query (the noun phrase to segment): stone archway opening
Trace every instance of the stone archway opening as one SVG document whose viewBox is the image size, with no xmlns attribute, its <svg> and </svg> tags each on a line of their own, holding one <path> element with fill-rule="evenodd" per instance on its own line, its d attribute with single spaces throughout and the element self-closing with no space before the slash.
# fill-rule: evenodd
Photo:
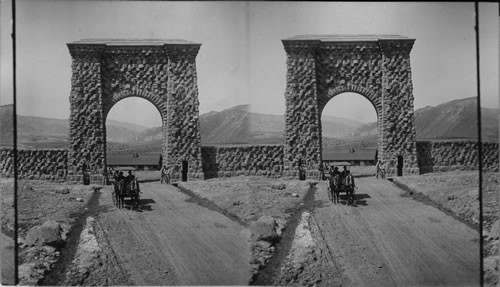
<svg viewBox="0 0 500 287">
<path fill-rule="evenodd" d="M 361 93 L 347 92 L 343 92 L 330 98 L 321 111 L 320 124 L 321 146 L 321 159 L 324 167 L 337 162 L 348 162 L 356 167 L 356 172 L 359 173 L 373 174 L 372 168 L 376 163 L 376 159 L 379 147 L 379 136 L 380 132 L 378 124 L 378 113 L 375 105 Z"/>
<path fill-rule="evenodd" d="M 155 105 L 161 113 L 167 140 L 162 147 L 164 151 L 163 164 L 174 167 L 171 177 L 173 182 L 180 180 L 180 166 L 182 160 L 187 160 L 189 165 L 188 179 L 198 179 L 204 177 L 201 160 L 201 142 L 199 128 L 199 107 L 196 66 L 196 57 L 202 44 L 178 39 L 84 39 L 67 44 L 72 60 L 72 70 L 70 104 L 71 108 L 70 119 L 70 130 L 68 154 L 68 174 L 72 176 L 81 173 L 87 165 L 90 174 L 101 175 L 106 165 L 105 119 L 111 108 L 122 99 L 135 96 L 146 99 Z"/>
<path fill-rule="evenodd" d="M 106 148 L 106 167 L 133 166 L 138 170 L 145 170 L 154 171 L 160 169 L 165 155 L 164 147 L 167 140 L 167 135 L 164 131 L 165 124 L 164 120 L 165 116 L 161 113 L 160 109 L 147 99 L 135 96 L 131 96 L 119 100 L 112 105 L 105 116 L 104 137 Z"/>
<path fill-rule="evenodd" d="M 285 116 L 286 124 L 286 136 L 284 148 L 284 176 L 297 177 L 298 158 L 302 159 L 308 176 L 320 178 L 322 166 L 321 153 L 321 112 L 330 99 L 343 92 L 355 92 L 361 94 L 371 101 L 377 110 L 379 125 L 379 147 L 377 157 L 384 161 L 387 176 L 396 175 L 397 156 L 403 156 L 403 174 L 412 174 L 419 173 L 417 162 L 415 122 L 413 104 L 413 87 L 411 75 L 410 55 L 415 39 L 397 35 L 300 35 L 282 40 L 287 56 L 287 83 L 285 92 L 286 106 Z"/>
</svg>

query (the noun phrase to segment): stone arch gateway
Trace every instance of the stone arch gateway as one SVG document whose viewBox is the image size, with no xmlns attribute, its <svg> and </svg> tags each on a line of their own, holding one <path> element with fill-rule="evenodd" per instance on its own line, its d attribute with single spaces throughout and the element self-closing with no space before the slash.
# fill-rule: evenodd
<svg viewBox="0 0 500 287">
<path fill-rule="evenodd" d="M 106 117 L 111 108 L 122 99 L 133 96 L 143 98 L 151 102 L 161 114 L 163 125 L 162 159 L 164 164 L 180 167 L 183 162 L 187 162 L 189 173 L 187 177 L 191 179 L 203 178 L 201 155 L 201 145 L 196 64 L 195 60 L 201 44 L 180 40 L 150 40 L 86 39 L 67 44 L 72 58 L 72 70 L 70 104 L 71 108 L 68 160 L 68 174 L 79 174 L 86 163 L 90 168 L 92 173 L 100 173 L 106 166 Z M 179 167 L 173 174 L 173 179 L 180 178 L 181 172 Z"/>
<path fill-rule="evenodd" d="M 394 175 L 399 161 L 404 174 L 420 173 L 417 163 L 416 138 L 410 60 L 410 55 L 415 39 L 393 35 L 307 35 L 293 37 L 282 40 L 287 56 L 286 110 L 285 114 L 286 128 L 286 137 L 284 149 L 284 168 L 286 176 L 296 176 L 300 163 L 306 170 L 309 177 L 318 178 L 322 157 L 321 112 L 330 99 L 343 92 L 354 92 L 367 98 L 376 109 L 378 121 L 378 157 L 386 163 L 388 175 Z"/>
</svg>

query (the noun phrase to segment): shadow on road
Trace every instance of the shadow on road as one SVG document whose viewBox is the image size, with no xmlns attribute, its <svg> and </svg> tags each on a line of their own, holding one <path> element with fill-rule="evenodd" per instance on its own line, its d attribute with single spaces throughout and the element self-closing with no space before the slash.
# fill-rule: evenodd
<svg viewBox="0 0 500 287">
<path fill-rule="evenodd" d="M 349 206 L 351 206 L 355 207 L 366 206 L 368 205 L 366 200 L 363 199 L 371 198 L 372 197 L 367 194 L 355 194 L 354 197 L 354 201 L 352 205 Z M 340 204 L 347 205 L 349 205 L 348 202 L 347 195 L 343 194 L 342 194 L 340 195 L 339 196 L 339 200 Z"/>
<path fill-rule="evenodd" d="M 157 203 L 152 199 L 141 199 L 140 198 L 139 203 L 140 208 L 135 208 L 133 204 L 132 200 L 125 200 L 124 203 L 123 209 L 125 209 L 138 212 L 150 211 L 154 210 L 153 209 L 151 205 L 153 203 Z"/>
<path fill-rule="evenodd" d="M 150 198 L 146 199 L 140 199 L 140 204 L 139 202 L 140 207 L 139 212 L 146 211 L 151 211 L 153 210 L 151 206 L 151 204 L 156 203 L 153 199 L 149 199 Z"/>
<path fill-rule="evenodd" d="M 355 198 L 353 206 L 357 207 L 358 206 L 366 206 L 368 205 L 366 200 L 363 199 L 371 198 L 372 197 L 367 194 L 355 194 Z"/>
</svg>

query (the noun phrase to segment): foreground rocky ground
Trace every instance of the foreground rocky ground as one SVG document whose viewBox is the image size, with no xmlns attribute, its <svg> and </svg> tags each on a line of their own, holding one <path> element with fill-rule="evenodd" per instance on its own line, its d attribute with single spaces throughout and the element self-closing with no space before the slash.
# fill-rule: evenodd
<svg viewBox="0 0 500 287">
<path fill-rule="evenodd" d="M 478 241 L 475 237 L 476 231 L 433 207 L 414 200 L 390 182 L 368 178 L 359 178 L 356 206 L 334 205 L 327 200 L 325 182 L 240 177 L 181 183 L 178 188 L 153 182 L 142 183 L 141 210 L 117 209 L 111 201 L 111 187 L 62 185 L 34 182 L 23 183 L 20 201 L 24 203 L 20 247 L 24 284 L 65 285 L 230 285 L 348 286 L 427 285 L 431 284 L 474 285 L 478 282 Z M 443 198 L 443 203 L 461 201 L 456 206 L 474 228 L 474 194 L 466 189 L 455 190 L 455 198 L 450 195 L 450 182 L 458 181 L 457 186 L 473 185 L 473 179 L 460 174 L 447 173 L 438 179 L 425 178 L 412 188 L 421 188 L 427 183 L 429 197 Z M 2 214 L 2 230 L 8 235 L 9 217 L 7 212 Z M 490 234 L 494 234 L 494 212 L 490 210 L 492 221 Z M 7 197 L 2 199 L 2 208 L 10 206 Z M 9 183 L 3 181 L 1 186 L 7 188 Z M 497 191 L 494 184 L 490 197 Z M 496 250 L 492 246 L 488 254 Z"/>
<path fill-rule="evenodd" d="M 42 283 L 45 275 L 52 270 L 56 261 L 60 258 L 61 250 L 67 247 L 68 235 L 72 229 L 77 228 L 76 223 L 87 207 L 87 203 L 98 188 L 94 186 L 73 185 L 52 183 L 37 181 L 18 181 L 18 247 L 19 277 L 21 285 L 33 285 Z M 2 190 L 2 239 L 9 242 L 5 250 L 13 250 L 14 219 L 13 196 L 13 180 L 3 179 L 0 183 Z M 3 267 L 1 272 L 6 272 L 2 278 L 2 283 L 13 283 L 13 269 L 7 272 Z M 12 266 L 12 260 L 9 265 Z"/>
</svg>

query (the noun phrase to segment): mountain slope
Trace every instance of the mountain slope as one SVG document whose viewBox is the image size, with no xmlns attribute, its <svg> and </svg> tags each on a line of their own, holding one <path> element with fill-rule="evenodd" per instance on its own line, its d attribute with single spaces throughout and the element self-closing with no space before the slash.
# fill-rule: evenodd
<svg viewBox="0 0 500 287">
<path fill-rule="evenodd" d="M 243 143 L 249 143 L 248 131 L 249 129 L 249 116 L 248 105 L 240 105 L 218 112 L 212 112 L 200 116 L 200 124 L 202 143 L 207 144 L 234 143 L 232 144 Z"/>
<path fill-rule="evenodd" d="M 477 99 L 474 97 L 447 102 L 434 107 L 428 106 L 415 111 L 415 117 L 416 135 L 418 140 L 433 139 L 477 139 Z M 498 141 L 499 137 L 499 109 L 485 108 L 481 107 L 482 129 L 482 139 L 489 141 Z M 369 135 L 373 135 L 373 141 L 377 141 L 377 123 L 373 122 L 357 128 L 354 132 L 354 136 Z"/>
<path fill-rule="evenodd" d="M 417 138 L 421 139 L 430 138 L 477 138 L 477 102 L 476 98 L 467 98 L 444 103 L 435 107 L 426 107 L 415 111 Z M 483 139 L 498 140 L 498 109 L 481 108 L 482 120 L 482 125 Z"/>
<path fill-rule="evenodd" d="M 211 112 L 200 115 L 201 137 L 202 145 L 247 143 L 256 144 L 283 143 L 285 138 L 285 121 L 284 116 L 263 114 L 249 112 L 249 105 L 240 105 L 218 112 Z M 477 138 L 476 115 L 476 98 L 467 98 L 452 101 L 433 107 L 427 107 L 415 110 L 417 140 L 430 139 L 454 138 L 473 139 Z M 350 145 L 362 147 L 375 146 L 378 138 L 376 122 L 366 124 L 356 121 L 335 117 L 323 116 L 322 121 L 323 146 L 346 146 Z M 68 121 L 64 120 L 22 116 L 18 116 L 18 141 L 22 144 L 35 147 L 63 147 L 67 145 L 68 131 Z M 108 120 L 107 125 L 107 137 L 108 147 L 114 149 L 126 149 L 130 147 L 137 149 L 161 149 L 162 127 L 146 128 L 138 125 Z M 498 130 L 499 124 L 498 117 L 499 109 L 482 108 L 483 140 L 489 140 L 498 141 Z M 12 144 L 12 105 L 8 106 L 0 106 L 0 120 L 1 144 Z"/>
<path fill-rule="evenodd" d="M 6 105 L 0 106 L 0 146 L 13 146 L 13 106 L 11 103 L 10 105 Z"/>
</svg>

